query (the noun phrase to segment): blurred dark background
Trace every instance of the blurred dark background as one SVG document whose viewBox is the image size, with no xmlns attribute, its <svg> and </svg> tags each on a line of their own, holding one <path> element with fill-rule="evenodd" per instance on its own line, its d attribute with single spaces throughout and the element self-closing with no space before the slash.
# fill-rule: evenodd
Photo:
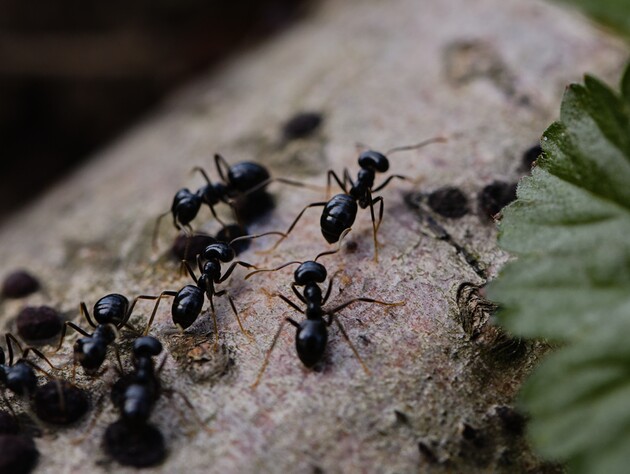
<svg viewBox="0 0 630 474">
<path fill-rule="evenodd" d="M 229 2 L 206 0 L 111 0 L 106 2 L 93 0 L 57 0 L 53 2 L 34 2 L 26 0 L 0 0 L 0 221 L 14 212 L 95 150 L 113 138 L 152 107 L 170 90 L 229 56 L 285 28 L 306 14 L 309 0 L 242 0 Z"/>
</svg>

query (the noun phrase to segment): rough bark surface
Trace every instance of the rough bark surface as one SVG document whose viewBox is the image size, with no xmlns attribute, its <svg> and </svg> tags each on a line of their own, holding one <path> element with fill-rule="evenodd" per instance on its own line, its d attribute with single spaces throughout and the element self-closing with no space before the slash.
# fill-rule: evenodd
<svg viewBox="0 0 630 474">
<path fill-rule="evenodd" d="M 617 78 L 626 54 L 622 46 L 581 18 L 543 2 L 508 0 L 447 0 L 431 2 L 370 0 L 323 3 L 305 22 L 175 96 L 161 110 L 0 229 L 0 260 L 5 271 L 25 267 L 40 276 L 45 290 L 22 300 L 1 302 L 1 317 L 6 329 L 14 331 L 14 317 L 24 304 L 50 304 L 81 325 L 78 302 L 92 304 L 105 293 L 152 294 L 189 284 L 167 252 L 176 231 L 164 221 L 157 254 L 151 250 L 151 234 L 156 216 L 169 208 L 173 193 L 183 185 L 196 189 L 203 181 L 188 170 L 201 164 L 215 177 L 210 157 L 220 151 L 229 161 L 260 160 L 276 174 L 323 185 L 327 169 L 356 171 L 356 141 L 381 150 L 438 135 L 449 136 L 449 142 L 392 156 L 391 171 L 413 177 L 415 183 L 395 181 L 381 193 L 385 201 L 379 263 L 374 262 L 369 210 L 361 212 L 340 254 L 321 258 L 331 274 L 339 270 L 330 306 L 360 295 L 407 303 L 394 308 L 358 304 L 343 311 L 340 319 L 372 374 L 367 375 L 334 325 L 323 371 L 306 371 L 295 356 L 293 328 L 283 331 L 258 390 L 250 389 L 280 321 L 287 316 L 301 318 L 272 293 L 290 294 L 291 269 L 244 281 L 242 268 L 226 284 L 254 341 L 250 342 L 240 331 L 225 299 L 217 300 L 221 351 L 212 351 L 212 321 L 207 311 L 184 335 L 172 329 L 169 303 L 163 305 L 150 332 L 164 341 L 168 355 L 162 375 L 165 384 L 186 394 L 214 433 L 200 431 L 179 396 L 161 398 L 151 420 L 164 434 L 169 453 L 164 464 L 147 472 L 530 472 L 556 469 L 535 459 L 519 432 L 518 418 L 510 412 L 517 390 L 543 350 L 539 344 L 514 341 L 486 325 L 490 309 L 470 286 L 456 296 L 462 282 L 481 286 L 508 258 L 495 245 L 495 226 L 478 215 L 476 197 L 483 186 L 494 180 L 516 181 L 522 156 L 557 114 L 563 87 L 587 70 L 607 79 Z M 108 460 L 101 446 L 104 428 L 118 417 L 106 394 L 116 374 L 112 370 L 94 381 L 79 375 L 77 383 L 90 389 L 98 414 L 92 429 L 88 419 L 61 431 L 47 426 L 36 444 L 42 455 L 36 472 L 133 472 Z M 270 242 L 257 241 L 241 258 L 264 267 L 311 258 L 328 247 L 320 234 L 318 210 L 308 210 L 301 224 L 274 254 L 255 254 Z M 324 199 L 323 193 L 271 184 L 277 208 L 249 229 L 253 232 L 284 229 L 304 205 Z M 459 186 L 469 198 L 470 214 L 449 220 L 430 211 L 421 195 L 446 185 Z M 322 111 L 325 121 L 311 138 L 288 141 L 281 139 L 280 124 L 301 110 Z M 72 336 L 54 358 L 70 375 Z M 206 230 L 216 233 L 218 226 L 205 208 L 198 219 Z M 140 302 L 134 321 L 144 322 L 152 304 Z M 129 342 L 122 341 L 122 354 L 127 361 Z"/>
</svg>

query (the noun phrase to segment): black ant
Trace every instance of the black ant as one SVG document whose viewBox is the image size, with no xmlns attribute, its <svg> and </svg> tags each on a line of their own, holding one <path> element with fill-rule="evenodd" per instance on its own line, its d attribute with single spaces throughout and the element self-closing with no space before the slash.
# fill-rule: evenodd
<svg viewBox="0 0 630 474">
<path fill-rule="evenodd" d="M 18 395 L 25 395 L 28 399 L 32 399 L 35 411 L 41 420 L 55 424 L 69 424 L 77 420 L 84 415 L 88 408 L 88 400 L 83 390 L 65 381 L 57 379 L 26 358 L 31 351 L 48 364 L 54 370 L 58 369 L 38 350 L 30 346 L 23 348 L 14 336 L 10 334 L 5 335 L 9 358 L 7 365 L 4 352 L 0 347 L 0 382 L 9 390 Z M 49 382 L 40 387 L 37 386 L 37 379 L 35 370 L 42 373 L 49 378 Z M 14 343 L 22 355 L 21 359 L 14 363 Z M 8 408 L 13 412 L 11 406 L 7 403 Z"/>
<path fill-rule="evenodd" d="M 367 374 L 369 370 L 361 358 L 337 316 L 339 311 L 356 302 L 365 302 L 391 306 L 403 305 L 405 302 L 386 302 L 370 298 L 360 297 L 352 299 L 330 310 L 323 310 L 322 307 L 330 296 L 335 273 L 330 279 L 326 292 L 322 297 L 322 290 L 319 285 L 325 281 L 327 277 L 326 267 L 316 261 L 322 256 L 337 253 L 340 249 L 341 240 L 351 229 L 345 229 L 341 234 L 339 240 L 340 244 L 336 250 L 322 252 L 316 256 L 314 260 L 302 262 L 296 261 L 289 262 L 273 269 L 261 269 L 247 274 L 246 279 L 257 273 L 271 271 L 276 271 L 293 264 L 299 265 L 294 274 L 294 281 L 291 285 L 292 291 L 302 303 L 306 305 L 305 309 L 301 308 L 287 297 L 281 294 L 275 294 L 292 308 L 306 316 L 305 320 L 298 322 L 290 318 L 285 318 L 280 325 L 273 339 L 253 387 L 258 385 L 267 366 L 271 352 L 274 348 L 285 323 L 288 322 L 296 328 L 296 337 L 295 341 L 296 349 L 299 358 L 306 367 L 312 368 L 322 359 L 328 339 L 328 328 L 334 321 Z M 298 287 L 303 287 L 303 293 L 299 292 Z"/>
<path fill-rule="evenodd" d="M 218 332 L 216 315 L 213 298 L 225 295 L 228 299 L 241 331 L 251 340 L 251 335 L 244 329 L 234 302 L 226 289 L 216 291 L 215 285 L 224 282 L 232 273 L 237 265 L 250 269 L 257 269 L 255 265 L 241 261 L 233 261 L 236 255 L 232 245 L 238 241 L 246 239 L 252 239 L 269 235 L 277 235 L 282 233 L 273 231 L 267 233 L 237 237 L 228 243 L 224 242 L 216 242 L 207 246 L 202 253 L 197 255 L 197 265 L 200 276 L 196 277 L 193 269 L 186 259 L 182 262 L 195 284 L 185 286 L 178 291 L 163 291 L 161 295 L 174 297 L 171 311 L 173 323 L 183 331 L 195 322 L 202 310 L 206 296 L 209 301 L 213 320 L 215 336 L 215 349 L 218 348 Z M 221 264 L 233 262 L 222 275 Z M 156 311 L 154 311 L 148 323 L 147 328 L 151 325 Z"/>
<path fill-rule="evenodd" d="M 376 173 L 383 173 L 389 170 L 389 161 L 385 155 L 372 149 L 359 154 L 358 163 L 360 167 L 356 182 L 352 180 L 348 170 L 344 168 L 342 181 L 332 169 L 327 172 L 327 189 L 330 189 L 331 176 L 343 190 L 343 194 L 337 194 L 327 201 L 311 203 L 300 212 L 288 229 L 269 251 L 275 249 L 289 234 L 307 209 L 313 207 L 324 207 L 320 220 L 320 225 L 322 234 L 328 243 L 334 243 L 340 240 L 342 233 L 353 225 L 359 208 L 364 209 L 370 207 L 375 251 L 374 260 L 378 262 L 378 248 L 377 233 L 383 217 L 384 205 L 382 196 L 373 198 L 373 194 L 383 189 L 394 179 L 408 180 L 404 175 L 391 175 L 377 187 L 373 187 Z M 417 149 L 432 143 L 447 141 L 442 137 L 435 137 L 414 145 L 397 147 L 388 150 L 387 155 L 400 151 Z M 375 217 L 374 205 L 379 204 L 378 221 Z M 351 187 L 347 188 L 348 183 Z"/>
<path fill-rule="evenodd" d="M 165 454 L 164 443 L 161 433 L 148 422 L 156 402 L 162 393 L 170 396 L 174 393 L 178 393 L 194 414 L 194 408 L 188 399 L 181 393 L 162 387 L 158 374 L 162 369 L 164 361 L 156 371 L 153 359 L 162 352 L 162 345 L 156 338 L 149 336 L 144 336 L 136 339 L 133 344 L 133 363 L 134 369 L 131 373 L 125 374 L 113 385 L 111 392 L 111 398 L 114 405 L 120 412 L 120 420 L 110 425 L 107 429 L 105 435 L 105 445 L 110 454 L 122 464 L 133 465 L 138 467 L 153 465 L 161 462 Z M 197 421 L 207 432 L 211 432 L 201 420 L 196 416 Z"/>
<path fill-rule="evenodd" d="M 77 363 L 81 365 L 87 374 L 95 374 L 101 367 L 105 359 L 108 346 L 117 338 L 119 330 L 125 327 L 137 332 L 128 322 L 138 300 L 157 300 L 153 310 L 154 314 L 164 293 L 157 296 L 149 295 L 142 295 L 135 297 L 131 303 L 126 297 L 120 294 L 114 293 L 100 298 L 95 304 L 93 309 L 94 321 L 90 316 L 86 303 L 80 302 L 80 311 L 82 315 L 94 330 L 91 334 L 72 322 L 65 321 L 57 349 L 58 352 L 62 346 L 68 326 L 84 336 L 76 341 L 73 348 L 74 356 L 74 368 Z M 116 350 L 119 367 L 121 367 L 120 358 Z"/>
<path fill-rule="evenodd" d="M 179 230 L 184 230 L 192 234 L 190 223 L 197 216 L 202 204 L 208 205 L 213 216 L 223 227 L 227 226 L 218 216 L 214 208 L 219 202 L 223 202 L 231 206 L 236 215 L 235 200 L 249 197 L 253 200 L 261 197 L 259 191 L 263 191 L 265 187 L 273 181 L 300 187 L 313 187 L 307 184 L 279 177 L 271 177 L 269 171 L 260 164 L 252 162 L 240 162 L 230 166 L 221 155 L 215 153 L 214 160 L 221 181 L 213 183 L 203 168 L 194 166 L 193 170 L 201 173 L 207 183 L 193 193 L 187 188 L 182 188 L 175 194 L 170 210 L 157 217 L 153 238 L 153 247 L 156 248 L 157 236 L 161 219 L 170 213 L 173 218 L 173 224 Z"/>
</svg>

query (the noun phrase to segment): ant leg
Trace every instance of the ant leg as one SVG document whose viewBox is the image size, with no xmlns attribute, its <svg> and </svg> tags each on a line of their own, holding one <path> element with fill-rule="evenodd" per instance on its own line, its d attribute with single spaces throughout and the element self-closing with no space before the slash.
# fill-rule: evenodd
<svg viewBox="0 0 630 474">
<path fill-rule="evenodd" d="M 172 212 L 169 210 L 164 213 L 159 215 L 156 221 L 154 228 L 152 239 L 152 248 L 154 252 L 157 250 L 157 243 L 159 231 L 160 224 L 162 219 L 170 213 Z M 178 227 L 176 223 L 175 222 L 176 227 Z"/>
<path fill-rule="evenodd" d="M 377 187 L 372 189 L 371 192 L 374 193 L 379 191 L 384 188 L 394 179 L 406 180 L 410 180 L 410 178 L 402 175 L 391 175 L 382 183 Z"/>
<path fill-rule="evenodd" d="M 69 327 L 73 329 L 81 334 L 86 337 L 90 337 L 93 336 L 72 322 L 66 321 L 63 326 L 61 334 L 60 341 L 54 353 L 58 352 L 61 348 L 65 337 L 67 333 L 67 328 Z"/>
<path fill-rule="evenodd" d="M 291 285 L 291 288 L 294 293 L 297 297 L 302 303 L 307 304 L 307 303 L 304 297 L 298 290 L 294 281 Z"/>
<path fill-rule="evenodd" d="M 19 424 L 19 420 L 10 402 L 6 396 L 4 389 L 1 393 L 4 403 L 18 424 Z"/>
<path fill-rule="evenodd" d="M 312 203 L 303 208 L 301 212 L 297 216 L 286 232 L 283 234 L 281 233 L 282 237 L 276 242 L 272 248 L 260 253 L 269 253 L 276 249 L 281 242 L 286 238 L 293 229 L 306 210 L 312 207 L 321 207 L 326 206 L 328 202 L 315 202 L 317 203 Z"/>
<path fill-rule="evenodd" d="M 371 373 L 367 366 L 352 343 L 350 339 L 343 326 L 336 316 L 330 313 L 330 319 L 328 325 L 332 324 L 332 320 L 334 320 L 341 332 L 344 338 L 347 342 L 357 359 L 360 363 L 367 375 L 371 375 Z"/>
<path fill-rule="evenodd" d="M 91 327 L 96 328 L 97 324 L 91 319 L 89 312 L 84 302 L 80 302 L 80 311 L 82 316 L 86 319 L 88 323 Z"/>
<path fill-rule="evenodd" d="M 277 294 L 276 296 L 280 297 L 286 303 L 298 312 L 303 314 L 303 310 L 301 309 L 294 303 L 282 294 Z"/>
<path fill-rule="evenodd" d="M 333 285 L 333 282 L 336 276 L 340 273 L 341 273 L 341 270 L 336 271 L 331 277 L 329 281 L 328 287 L 324 297 L 322 300 L 322 305 L 326 303 L 330 296 Z"/>
<path fill-rule="evenodd" d="M 211 295 L 209 299 L 210 300 L 211 312 L 212 317 L 213 321 L 214 330 L 215 338 L 214 348 L 215 352 L 218 351 L 219 343 L 218 332 L 218 328 L 216 314 L 213 301 L 213 296 Z"/>
<path fill-rule="evenodd" d="M 146 336 L 152 324 L 156 314 L 159 305 L 163 297 L 168 296 L 175 297 L 178 293 L 174 291 L 166 290 L 161 292 L 157 299 L 150 317 L 144 331 L 141 333 Z"/>
<path fill-rule="evenodd" d="M 18 348 L 21 353 L 21 358 L 27 362 L 31 362 L 26 360 L 27 355 L 28 357 L 29 352 L 32 352 L 47 363 L 53 370 L 58 370 L 58 367 L 54 366 L 46 356 L 40 351 L 37 348 L 30 346 L 23 348 L 19 342 L 16 337 L 9 333 L 8 332 L 5 336 L 6 343 L 8 348 L 9 354 L 10 365 L 12 365 L 13 357 L 13 349 L 12 345 L 15 344 Z M 35 364 L 30 363 L 36 368 Z M 43 372 L 47 374 L 44 370 Z"/>
<path fill-rule="evenodd" d="M 195 283 L 196 285 L 197 283 L 197 278 L 194 273 L 194 271 L 190 265 L 186 260 L 182 260 L 182 263 L 185 268 Z M 199 266 L 201 264 L 198 256 L 197 261 Z"/>
<path fill-rule="evenodd" d="M 364 302 L 378 304 L 388 306 L 400 306 L 405 304 L 405 301 L 397 302 L 387 302 L 370 298 L 363 297 L 359 297 L 348 301 L 340 305 L 333 309 L 325 312 L 331 315 L 337 313 L 343 309 L 357 302 Z"/>
<path fill-rule="evenodd" d="M 250 332 L 244 329 L 237 311 L 236 307 L 232 298 L 227 290 L 222 290 L 214 294 L 218 297 L 225 295 L 228 299 L 231 307 L 236 318 L 241 331 L 253 342 L 254 338 Z"/>
<path fill-rule="evenodd" d="M 373 228 L 373 237 L 375 250 L 374 259 L 375 262 L 378 262 L 378 246 L 377 233 L 381 223 L 383 215 L 384 208 L 383 203 L 383 198 L 380 196 L 370 200 L 370 209 Z M 374 206 L 375 203 L 380 203 L 379 215 L 378 222 L 375 221 Z"/>
<path fill-rule="evenodd" d="M 243 197 L 253 193 L 260 190 L 264 188 L 274 181 L 293 186 L 298 187 L 302 187 L 310 189 L 316 191 L 321 191 L 321 187 L 285 178 L 277 177 L 270 177 L 262 182 L 247 190 L 241 193 L 240 193 L 239 197 Z"/>
<path fill-rule="evenodd" d="M 250 264 L 246 262 L 240 261 L 236 261 L 231 264 L 226 271 L 223 276 L 219 279 L 217 283 L 221 283 L 225 281 L 231 274 L 234 270 L 237 265 L 240 265 L 246 268 L 252 268 L 256 269 L 257 267 L 252 264 Z"/>
<path fill-rule="evenodd" d="M 211 435 L 214 434 L 214 430 L 210 429 L 202 420 L 197 411 L 192 403 L 185 394 L 177 390 L 170 388 L 164 388 L 163 390 L 164 394 L 171 398 L 176 394 L 180 396 L 192 413 L 195 420 L 200 427 L 207 433 Z M 181 408 L 179 408 L 178 404 L 174 403 L 173 405 L 176 409 L 182 418 L 184 418 Z"/>
<path fill-rule="evenodd" d="M 228 183 L 228 181 L 225 176 L 223 170 L 221 169 L 221 165 L 223 165 L 227 171 L 228 174 L 229 172 L 230 167 L 229 165 L 226 161 L 221 155 L 217 153 L 214 156 L 215 165 L 221 179 L 224 183 Z"/>
<path fill-rule="evenodd" d="M 418 149 L 430 144 L 435 143 L 444 143 L 448 141 L 446 137 L 440 136 L 436 136 L 438 137 L 433 137 L 420 142 L 416 144 L 410 145 L 400 146 L 389 149 L 385 154 L 390 155 L 394 153 L 402 151 L 406 151 Z"/>
<path fill-rule="evenodd" d="M 262 365 L 253 384 L 251 386 L 252 389 L 254 389 L 258 386 L 267 367 L 269 362 L 270 356 L 272 352 L 276 345 L 277 341 L 286 322 L 291 321 L 296 324 L 298 324 L 294 321 L 289 318 L 287 318 L 282 320 L 275 334 L 270 347 L 267 351 Z"/>
<path fill-rule="evenodd" d="M 118 345 L 113 345 L 113 347 L 118 366 L 118 370 L 119 370 L 121 376 L 124 374 L 124 370 L 120 355 L 120 352 L 117 346 Z"/>
<path fill-rule="evenodd" d="M 331 255 L 337 253 L 341 250 L 341 247 L 343 239 L 352 229 L 351 227 L 345 229 L 344 230 L 340 235 L 337 246 L 334 250 L 330 250 L 324 251 L 320 253 L 315 257 L 314 261 L 316 261 L 321 257 L 327 255 Z"/>
<path fill-rule="evenodd" d="M 327 179 L 326 196 L 328 200 L 330 194 L 330 190 L 331 176 L 335 180 L 345 194 L 348 192 L 346 186 L 347 175 L 348 171 L 344 168 L 344 175 L 343 181 L 338 177 L 334 170 L 329 170 L 327 173 Z"/>
<path fill-rule="evenodd" d="M 346 182 L 350 184 L 353 188 L 355 185 L 355 184 L 351 177 L 348 169 L 346 168 L 344 168 L 344 182 Z"/>
</svg>

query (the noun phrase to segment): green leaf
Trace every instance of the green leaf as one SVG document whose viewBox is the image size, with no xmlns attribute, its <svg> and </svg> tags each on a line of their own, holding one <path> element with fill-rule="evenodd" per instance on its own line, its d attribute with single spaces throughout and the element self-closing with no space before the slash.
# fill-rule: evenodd
<svg viewBox="0 0 630 474">
<path fill-rule="evenodd" d="M 630 3 L 626 0 L 556 0 L 564 3 L 571 4 L 580 8 L 586 13 L 596 20 L 617 30 L 621 33 L 630 36 Z"/>
<path fill-rule="evenodd" d="M 564 347 L 550 357 L 534 374 L 523 390 L 522 402 L 532 417 L 530 434 L 536 447 L 551 459 L 567 461 L 575 472 L 596 473 L 629 473 L 630 433 L 630 341 L 626 340 L 630 330 L 630 64 L 621 80 L 621 96 L 593 77 L 587 76 L 583 84 L 568 87 L 562 102 L 560 119 L 546 130 L 541 141 L 543 153 L 532 173 L 519 184 L 516 201 L 504 210 L 500 225 L 499 244 L 519 257 L 506 266 L 488 289 L 488 296 L 500 304 L 499 320 L 514 335 L 529 337 L 542 337 L 561 342 Z"/>
</svg>

